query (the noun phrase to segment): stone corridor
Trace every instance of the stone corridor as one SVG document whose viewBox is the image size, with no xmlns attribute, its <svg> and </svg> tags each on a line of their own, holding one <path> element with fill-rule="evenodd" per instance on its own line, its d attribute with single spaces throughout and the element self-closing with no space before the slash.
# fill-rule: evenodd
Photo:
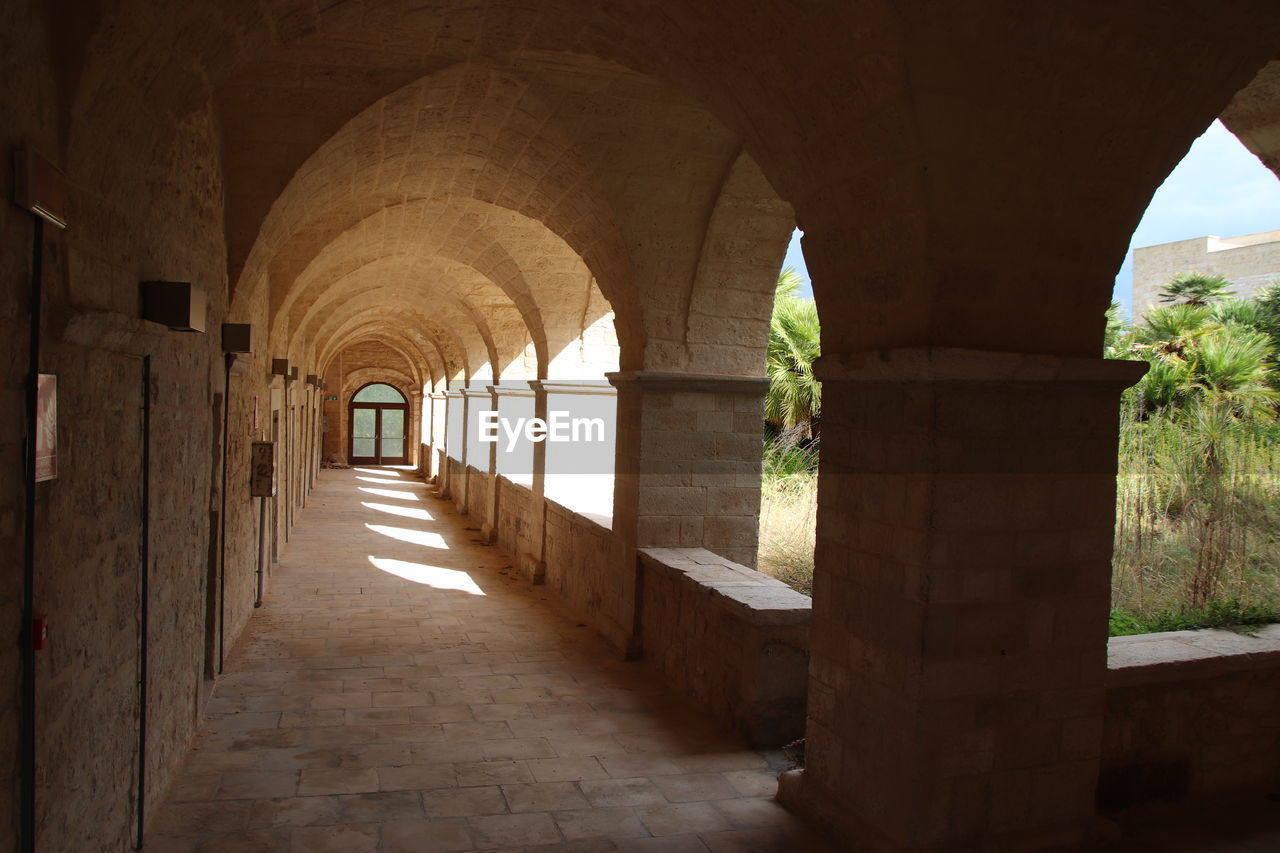
<svg viewBox="0 0 1280 853">
<path fill-rule="evenodd" d="M 546 594 L 517 581 L 503 552 L 482 543 L 474 527 L 405 469 L 324 470 L 272 575 L 268 598 L 234 651 L 184 769 L 151 822 L 146 849 L 154 853 L 316 851 L 401 853 L 462 850 L 687 851 L 823 850 L 772 798 L 783 755 L 751 752 L 662 686 L 643 665 L 618 662 L 591 631 L 554 609 Z"/>
</svg>

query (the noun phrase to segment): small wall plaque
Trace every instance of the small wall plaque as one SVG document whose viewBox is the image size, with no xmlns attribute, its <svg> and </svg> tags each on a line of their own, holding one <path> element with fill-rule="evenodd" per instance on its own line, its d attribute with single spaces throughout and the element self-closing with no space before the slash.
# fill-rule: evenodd
<svg viewBox="0 0 1280 853">
<path fill-rule="evenodd" d="M 277 493 L 275 457 L 275 442 L 253 442 L 251 446 L 250 483 L 250 495 L 256 497 L 274 497 Z"/>
</svg>

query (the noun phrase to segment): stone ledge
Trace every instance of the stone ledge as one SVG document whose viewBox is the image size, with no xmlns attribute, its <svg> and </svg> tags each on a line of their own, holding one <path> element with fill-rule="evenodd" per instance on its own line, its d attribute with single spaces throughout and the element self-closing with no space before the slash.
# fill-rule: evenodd
<svg viewBox="0 0 1280 853">
<path fill-rule="evenodd" d="M 733 394 L 745 394 L 763 396 L 769 385 L 769 377 L 739 376 L 712 374 L 679 373 L 648 371 L 608 372 L 605 377 L 615 387 L 620 388 L 626 385 L 634 385 L 644 390 Z"/>
<path fill-rule="evenodd" d="M 805 626 L 811 622 L 812 600 L 778 580 L 717 555 L 704 548 L 639 548 L 641 560 L 647 562 L 647 567 L 679 574 L 711 593 L 714 603 L 731 611 L 749 624 L 760 627 Z"/>
<path fill-rule="evenodd" d="M 1280 624 L 1261 627 L 1253 636 L 1220 629 L 1170 632 L 1111 638 L 1108 644 L 1108 689 L 1190 679 L 1205 678 L 1246 671 L 1280 668 Z"/>
</svg>

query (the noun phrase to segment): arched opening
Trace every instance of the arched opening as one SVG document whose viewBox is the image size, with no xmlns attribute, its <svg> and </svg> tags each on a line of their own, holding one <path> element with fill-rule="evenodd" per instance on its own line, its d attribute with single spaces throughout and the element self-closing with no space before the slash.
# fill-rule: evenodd
<svg viewBox="0 0 1280 853">
<path fill-rule="evenodd" d="M 348 458 L 354 464 L 393 465 L 407 464 L 407 445 L 409 408 L 405 395 L 387 383 L 368 383 L 354 394 L 349 405 L 349 435 Z"/>
</svg>

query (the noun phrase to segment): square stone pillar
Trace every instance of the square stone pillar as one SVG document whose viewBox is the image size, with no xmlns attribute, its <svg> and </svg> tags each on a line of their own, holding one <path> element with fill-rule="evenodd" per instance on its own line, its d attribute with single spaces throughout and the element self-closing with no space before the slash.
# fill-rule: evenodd
<svg viewBox="0 0 1280 853">
<path fill-rule="evenodd" d="M 833 825 L 853 848 L 868 851 L 1038 850 L 1077 845 L 1092 831 L 1103 721 L 1120 392 L 1143 375 L 1144 363 L 943 349 L 905 349 L 819 360 L 824 389 L 817 543 L 805 770 L 784 778 L 780 796 L 791 807 Z"/>
<path fill-rule="evenodd" d="M 703 547 L 751 568 L 756 562 L 763 442 L 763 398 L 768 386 L 767 378 L 640 371 L 607 375 L 618 391 L 618 423 L 614 501 L 614 530 L 624 544 L 623 562 L 628 574 L 624 580 L 623 609 L 618 618 L 635 636 L 630 654 L 638 654 L 639 604 L 636 548 L 665 547 Z"/>
<path fill-rule="evenodd" d="M 454 477 L 450 459 L 456 459 L 465 467 L 466 399 L 460 390 L 446 390 L 443 394 L 445 405 L 443 439 L 444 453 L 442 457 L 442 482 L 441 495 L 458 502 L 460 493 L 465 500 L 465 477 Z"/>
<path fill-rule="evenodd" d="M 462 472 L 464 481 L 460 494 L 459 512 L 464 515 L 471 514 L 471 469 L 492 475 L 495 444 L 479 441 L 479 416 L 481 412 L 489 410 L 492 404 L 492 397 L 486 386 L 461 388 L 464 403 L 463 414 Z M 485 524 L 486 518 L 475 519 L 481 524 Z"/>
<path fill-rule="evenodd" d="M 445 445 L 446 411 L 446 398 L 444 394 L 436 392 L 430 395 L 431 403 L 431 443 L 429 476 L 438 484 L 442 482 Z"/>
<path fill-rule="evenodd" d="M 529 516 L 518 540 L 515 557 L 517 570 L 532 584 L 537 585 L 545 581 L 544 541 L 545 509 L 543 496 L 545 461 L 545 444 L 528 442 L 521 435 L 513 452 L 506 450 L 507 439 L 505 433 L 499 433 L 503 445 L 498 448 L 496 469 L 498 474 L 530 488 Z M 496 407 L 503 419 L 546 418 L 546 396 L 537 380 L 527 380 L 519 385 L 500 385 L 492 387 L 496 394 Z"/>
</svg>

